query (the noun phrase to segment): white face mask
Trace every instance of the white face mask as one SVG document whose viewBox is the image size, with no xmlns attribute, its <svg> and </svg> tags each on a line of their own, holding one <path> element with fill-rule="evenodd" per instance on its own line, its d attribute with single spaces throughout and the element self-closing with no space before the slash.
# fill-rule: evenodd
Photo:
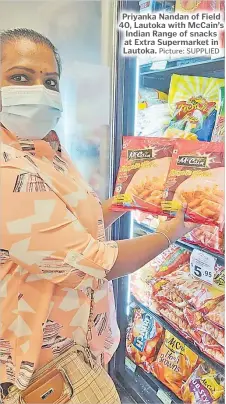
<svg viewBox="0 0 226 404">
<path fill-rule="evenodd" d="M 61 116 L 62 110 L 62 106 L 60 94 L 58 92 L 48 89 L 42 85 L 35 85 L 30 87 L 20 86 L 10 86 L 1 88 L 2 110 L 0 113 L 0 121 L 5 128 L 20 138 L 27 139 L 43 139 L 49 132 L 55 128 Z"/>
</svg>

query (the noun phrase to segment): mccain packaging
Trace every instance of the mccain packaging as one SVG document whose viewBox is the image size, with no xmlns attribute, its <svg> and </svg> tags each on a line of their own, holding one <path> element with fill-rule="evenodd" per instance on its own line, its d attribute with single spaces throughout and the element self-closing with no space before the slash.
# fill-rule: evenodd
<svg viewBox="0 0 226 404">
<path fill-rule="evenodd" d="M 164 199 L 162 206 L 164 211 L 174 217 L 177 211 L 183 204 L 187 204 L 185 219 L 191 222 L 209 225 L 214 225 L 222 228 L 224 224 L 224 147 L 222 143 L 207 143 L 194 141 L 176 140 L 174 151 L 165 188 Z"/>
<path fill-rule="evenodd" d="M 184 241 L 191 244 L 197 245 L 210 251 L 210 252 L 217 253 L 223 255 L 224 253 L 224 233 L 217 228 L 219 227 L 203 225 L 197 228 L 196 228 L 181 239 Z"/>
<path fill-rule="evenodd" d="M 184 385 L 183 385 L 181 390 L 182 394 L 182 399 L 184 403 L 191 404 L 197 404 L 201 403 L 212 404 L 222 404 L 225 402 L 224 397 L 224 376 L 219 373 L 215 370 L 208 367 L 208 365 L 203 363 L 198 366 L 191 375 Z"/>
<path fill-rule="evenodd" d="M 180 138 L 189 140 L 210 141 L 215 124 L 217 112 L 219 108 L 220 100 L 220 95 L 219 91 L 220 87 L 224 86 L 224 80 L 215 78 L 198 77 L 178 75 L 173 74 L 171 80 L 168 101 L 169 108 L 172 118 L 168 128 L 165 133 L 165 137 L 170 138 Z"/>
<path fill-rule="evenodd" d="M 146 372 L 150 372 L 150 366 L 153 361 L 156 357 L 157 353 L 162 341 L 163 332 L 163 328 L 157 323 L 151 315 L 138 306 L 130 309 L 132 309 L 129 326 L 127 330 L 126 341 L 126 348 L 128 356 L 139 366 L 143 368 Z"/>
<path fill-rule="evenodd" d="M 165 334 L 165 339 L 159 351 L 158 355 L 156 359 L 151 366 L 152 372 L 158 380 L 159 380 L 164 384 L 180 398 L 181 398 L 181 388 L 183 384 L 190 376 L 195 367 L 198 365 L 199 358 L 195 353 L 178 339 L 172 335 L 168 330 Z"/>
<path fill-rule="evenodd" d="M 114 200 L 112 210 L 126 210 L 137 209 L 149 212 L 153 214 L 161 215 L 162 211 L 161 204 L 167 176 L 173 151 L 174 141 L 160 138 L 134 137 L 123 137 L 123 147 L 121 155 L 120 167 L 116 184 Z"/>
</svg>

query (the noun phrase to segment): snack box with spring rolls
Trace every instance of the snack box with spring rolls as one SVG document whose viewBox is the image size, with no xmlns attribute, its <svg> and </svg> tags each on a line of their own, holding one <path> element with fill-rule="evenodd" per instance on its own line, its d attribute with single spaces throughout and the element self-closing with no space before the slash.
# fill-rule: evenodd
<svg viewBox="0 0 226 404">
<path fill-rule="evenodd" d="M 180 140 L 176 140 L 173 154 L 167 179 L 165 185 L 165 189 L 162 206 L 164 212 L 174 217 L 177 211 L 183 204 L 187 205 L 185 220 L 192 222 L 215 226 L 223 229 L 224 223 L 224 147 L 223 143 L 215 143 Z"/>
</svg>

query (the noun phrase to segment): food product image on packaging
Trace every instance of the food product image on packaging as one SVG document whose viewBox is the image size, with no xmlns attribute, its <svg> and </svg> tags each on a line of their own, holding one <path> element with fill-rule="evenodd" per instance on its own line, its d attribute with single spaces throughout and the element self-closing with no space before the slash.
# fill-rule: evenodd
<svg viewBox="0 0 226 404">
<path fill-rule="evenodd" d="M 128 356 L 139 366 L 143 368 L 146 372 L 150 372 L 150 366 L 153 361 L 156 357 L 157 352 L 161 344 L 162 340 L 163 333 L 163 329 L 154 319 L 150 314 L 146 312 L 138 306 L 134 306 L 136 307 L 131 307 L 131 313 L 129 326 L 127 330 L 126 341 L 126 348 Z"/>
<path fill-rule="evenodd" d="M 189 264 L 190 256 L 190 252 L 181 247 L 179 247 L 174 244 L 172 244 L 169 248 L 147 264 L 142 268 L 140 270 L 142 279 L 147 282 L 153 278 L 159 278 L 172 273 L 177 270 L 183 265 L 187 262 Z"/>
<path fill-rule="evenodd" d="M 225 322 L 224 324 L 225 318 L 224 320 L 225 310 L 225 302 L 224 300 L 220 302 L 219 302 L 215 308 L 210 312 L 206 315 L 206 318 L 214 324 L 219 327 L 225 328 Z"/>
<path fill-rule="evenodd" d="M 218 227 L 214 226 L 209 226 L 203 225 L 195 229 L 182 238 L 182 241 L 188 242 L 188 243 L 196 245 L 206 249 L 214 253 L 217 253 L 223 255 L 224 253 L 224 233 L 220 231 Z"/>
<path fill-rule="evenodd" d="M 123 147 L 121 155 L 120 165 L 116 185 L 113 206 L 113 210 L 122 210 L 137 209 L 145 211 L 158 215 L 162 214 L 161 204 L 167 176 L 173 151 L 174 141 L 160 138 L 148 138 L 127 136 L 123 138 Z"/>
<path fill-rule="evenodd" d="M 176 75 L 172 75 L 170 86 L 168 101 L 169 108 L 172 118 L 165 134 L 166 137 L 185 138 L 191 140 L 210 141 L 215 123 L 218 108 L 220 103 L 219 94 L 220 87 L 224 86 L 224 80 L 222 79 L 199 77 Z"/>
<path fill-rule="evenodd" d="M 215 361 L 220 362 L 218 363 L 224 364 L 225 356 L 225 352 L 224 347 L 223 347 L 217 343 L 217 341 L 212 338 L 209 334 L 203 334 L 202 337 L 202 343 L 200 344 L 199 345 L 200 350 L 208 356 Z"/>
<path fill-rule="evenodd" d="M 166 331 L 164 341 L 160 349 L 156 359 L 151 365 L 151 369 L 154 375 L 164 384 L 180 398 L 181 398 L 181 388 L 183 384 L 189 377 L 196 366 L 197 366 L 199 358 L 194 352 L 168 331 Z"/>
<path fill-rule="evenodd" d="M 217 115 L 215 127 L 213 131 L 212 140 L 214 142 L 224 142 L 225 138 L 225 87 L 221 87 L 220 90 L 220 104 Z"/>
<path fill-rule="evenodd" d="M 198 366 L 194 371 L 189 378 L 182 387 L 181 391 L 182 393 L 182 399 L 184 403 L 189 404 L 199 404 L 203 403 L 212 404 L 224 404 L 224 375 L 219 373 L 215 370 L 210 368 L 207 364 L 203 363 Z"/>
<path fill-rule="evenodd" d="M 165 187 L 164 200 L 162 204 L 163 210 L 174 217 L 176 212 L 183 204 L 187 204 L 185 219 L 188 221 L 202 224 L 219 226 L 221 229 L 224 224 L 224 147 L 222 143 L 196 142 L 197 141 L 175 140 L 175 146 Z"/>
</svg>

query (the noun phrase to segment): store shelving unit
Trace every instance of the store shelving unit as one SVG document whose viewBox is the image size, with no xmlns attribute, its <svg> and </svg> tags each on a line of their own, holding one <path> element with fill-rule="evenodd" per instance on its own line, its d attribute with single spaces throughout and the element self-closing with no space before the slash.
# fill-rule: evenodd
<svg viewBox="0 0 226 404">
<path fill-rule="evenodd" d="M 158 321 L 158 323 L 162 325 L 164 329 L 165 329 L 171 332 L 175 337 L 179 339 L 186 345 L 194 352 L 212 367 L 223 374 L 224 374 L 225 370 L 225 366 L 215 361 L 210 358 L 204 353 L 193 343 L 189 341 L 185 338 L 178 332 L 176 331 L 174 327 L 169 324 L 166 320 L 156 313 L 155 313 L 141 303 L 132 295 L 131 296 L 131 301 L 133 301 L 137 304 L 147 312 Z"/>
<path fill-rule="evenodd" d="M 217 263 L 222 266 L 225 265 L 225 259 L 223 255 L 218 254 L 210 252 L 207 250 L 196 245 L 188 243 L 188 242 L 181 241 L 177 241 L 175 244 L 188 250 L 191 252 L 195 249 L 201 250 L 213 256 L 217 259 Z M 135 221 L 134 222 L 134 236 L 138 236 L 138 237 L 143 235 L 150 234 L 154 233 L 154 231 L 146 225 L 144 224 L 139 223 Z"/>
<path fill-rule="evenodd" d="M 223 58 L 212 60 L 207 60 L 197 61 L 194 63 L 187 64 L 186 61 L 184 65 L 183 65 L 182 61 L 180 66 L 176 65 L 171 67 L 170 65 L 163 70 L 148 70 L 148 65 L 140 66 L 140 86 L 145 87 L 154 88 L 160 91 L 166 92 L 168 93 L 171 78 L 172 74 L 186 75 L 193 76 L 213 77 L 218 78 L 224 78 L 224 69 L 225 59 Z"/>
</svg>

